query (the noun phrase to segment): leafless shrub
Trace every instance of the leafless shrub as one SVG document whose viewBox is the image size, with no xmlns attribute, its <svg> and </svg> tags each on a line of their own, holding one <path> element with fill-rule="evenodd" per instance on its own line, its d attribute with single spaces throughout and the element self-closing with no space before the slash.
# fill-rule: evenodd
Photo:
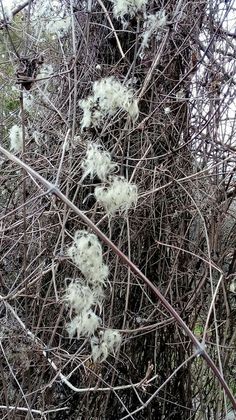
<svg viewBox="0 0 236 420">
<path fill-rule="evenodd" d="M 233 31 L 234 2 L 204 1 L 200 2 L 122 1 L 94 0 L 86 2 L 63 1 L 56 3 L 35 0 L 1 15 L 1 72 L 0 221 L 1 237 L 0 275 L 1 283 L 0 328 L 1 340 L 1 418 L 12 419 L 31 418 L 58 419 L 227 419 L 231 410 L 235 388 L 235 277 L 236 273 L 235 152 L 235 83 L 233 76 L 235 61 L 235 35 Z M 66 325 L 79 314 L 74 302 L 68 308 L 68 284 L 90 273 L 86 259 L 86 272 L 68 253 L 77 230 L 90 231 L 91 226 L 106 235 L 98 256 L 107 270 L 100 299 L 92 299 L 89 309 L 99 320 L 88 335 L 83 327 L 77 337 L 68 337 Z M 109 170 L 136 187 L 139 196 L 123 211 L 106 212 L 96 199 L 96 190 L 107 187 L 107 174 L 85 166 L 88 145 L 92 142 L 102 146 Z M 106 89 L 90 101 L 89 112 L 97 124 L 85 124 L 81 102 L 90 99 L 95 85 L 104 86 L 100 81 L 116 80 L 116 97 L 109 112 Z M 150 16 L 160 16 L 164 19 L 158 31 L 149 25 Z M 20 144 L 11 140 L 16 126 L 21 127 Z M 157 288 L 170 304 L 170 308 L 157 299 Z M 24 164 L 36 171 L 48 184 L 30 172 Z M 119 85 L 121 90 L 121 106 L 117 101 Z M 87 216 L 91 223 L 87 225 L 81 214 Z M 137 266 L 146 277 L 139 275 Z"/>
</svg>

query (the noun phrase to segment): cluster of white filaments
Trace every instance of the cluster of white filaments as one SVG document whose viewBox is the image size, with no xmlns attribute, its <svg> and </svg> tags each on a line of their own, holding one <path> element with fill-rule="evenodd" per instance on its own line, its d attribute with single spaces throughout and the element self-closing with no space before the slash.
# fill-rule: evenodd
<svg viewBox="0 0 236 420">
<path fill-rule="evenodd" d="M 121 342 L 121 337 L 119 333 L 113 330 L 109 330 L 95 334 L 101 325 L 101 318 L 95 312 L 93 308 L 99 307 L 101 312 L 104 295 L 103 288 L 108 277 L 108 267 L 103 263 L 102 252 L 102 248 L 100 243 L 95 235 L 84 230 L 75 232 L 74 240 L 67 253 L 74 263 L 80 270 L 84 277 L 71 282 L 68 286 L 64 296 L 64 300 L 69 307 L 76 315 L 67 325 L 67 331 L 71 339 L 76 335 L 79 339 L 81 336 L 90 338 L 91 347 L 93 360 L 101 362 L 105 360 L 110 352 L 115 352 L 118 348 Z"/>
<path fill-rule="evenodd" d="M 15 152 L 22 152 L 23 148 L 23 141 L 22 128 L 19 126 L 15 124 L 10 128 L 9 133 L 10 145 L 10 149 L 14 151 Z"/>
<path fill-rule="evenodd" d="M 159 11 L 155 14 L 145 15 L 145 20 L 143 30 L 144 28 L 144 31 L 142 35 L 142 39 L 140 56 L 142 57 L 143 53 L 143 50 L 149 46 L 150 38 L 154 35 L 156 35 L 156 39 L 159 40 L 162 34 L 163 30 L 163 29 L 166 25 L 167 21 L 167 17 L 165 11 L 166 10 L 163 10 Z"/>
<path fill-rule="evenodd" d="M 108 175 L 112 173 L 116 169 L 117 165 L 111 160 L 111 156 L 107 151 L 102 150 L 101 146 L 95 143 L 89 143 L 87 148 L 86 155 L 85 159 L 83 161 L 81 166 L 84 172 L 83 179 L 89 175 L 91 179 L 96 176 L 101 180 L 104 181 L 106 180 Z"/>
<path fill-rule="evenodd" d="M 94 82 L 92 88 L 93 94 L 84 99 L 79 101 L 79 104 L 83 111 L 83 116 L 81 124 L 81 131 L 91 126 L 95 127 L 101 125 L 106 117 L 113 116 L 117 111 L 122 110 L 127 112 L 134 121 L 138 118 L 139 111 L 138 107 L 138 103 L 134 96 L 134 91 L 123 85 L 112 76 Z"/>
<path fill-rule="evenodd" d="M 42 134 L 42 133 L 36 130 L 35 129 L 32 133 L 32 137 L 35 142 L 38 146 L 41 144 L 43 135 Z"/>
<path fill-rule="evenodd" d="M 49 0 L 38 0 L 33 2 L 31 14 L 32 18 L 32 24 L 34 28 L 35 32 L 34 36 L 38 37 L 39 41 L 45 41 L 50 37 L 51 39 L 60 38 L 67 34 L 70 29 L 71 31 L 72 23 L 71 16 L 69 15 L 65 6 L 61 2 Z"/>
<path fill-rule="evenodd" d="M 146 4 L 148 3 L 148 0 L 110 0 L 113 4 L 113 13 L 116 19 L 121 19 L 124 25 L 126 22 L 126 17 L 132 18 L 133 17 L 139 12 L 145 11 Z"/>
<path fill-rule="evenodd" d="M 84 173 L 83 172 L 82 181 L 86 176 L 90 175 L 91 178 L 96 176 L 106 184 L 96 186 L 94 193 L 96 199 L 100 206 L 102 206 L 107 214 L 113 215 L 117 212 L 126 213 L 129 209 L 137 204 L 138 194 L 136 185 L 128 182 L 123 176 L 113 176 L 111 175 L 118 166 L 112 160 L 110 153 L 102 150 L 101 146 L 95 143 L 89 143 L 86 152 L 86 156 L 81 165 Z"/>
<path fill-rule="evenodd" d="M 90 337 L 94 335 L 95 332 L 101 324 L 101 318 L 99 317 L 90 309 L 91 310 L 83 311 L 74 318 L 72 320 L 67 326 L 67 330 L 70 338 L 72 338 L 76 334 L 78 339 L 82 336 L 86 337 Z"/>
<path fill-rule="evenodd" d="M 117 351 L 121 343 L 122 338 L 119 332 L 115 330 L 109 329 L 108 329 L 103 332 L 103 331 L 100 332 L 98 336 L 94 336 L 91 340 L 92 355 L 94 362 L 100 361 L 100 362 L 104 361 L 107 357 L 109 353 Z"/>
<path fill-rule="evenodd" d="M 77 313 L 88 310 L 93 306 L 97 305 L 101 308 L 102 301 L 104 294 L 102 288 L 96 287 L 95 289 L 83 284 L 83 280 L 78 278 L 75 282 L 71 282 L 68 287 L 65 294 L 64 299 L 73 310 Z"/>
<path fill-rule="evenodd" d="M 124 177 L 117 177 L 112 177 L 112 181 L 109 186 L 99 186 L 95 188 L 95 192 L 94 194 L 97 201 L 101 206 L 105 209 L 106 213 L 111 215 L 117 212 L 127 212 L 132 206 L 136 205 L 138 197 L 137 190 L 137 186 L 128 182 Z"/>
<path fill-rule="evenodd" d="M 53 74 L 54 70 L 52 65 L 48 64 L 47 66 L 46 64 L 41 67 L 39 72 L 37 76 L 37 79 L 45 78 L 49 77 Z"/>
<path fill-rule="evenodd" d="M 25 111 L 29 112 L 29 113 L 33 111 L 33 109 L 35 101 L 34 96 L 30 93 L 28 92 L 24 92 L 23 104 L 24 106 Z"/>
<path fill-rule="evenodd" d="M 46 27 L 46 32 L 52 34 L 59 35 L 57 36 L 62 36 L 66 33 L 67 33 L 71 26 L 71 17 L 69 16 L 65 17 L 63 17 L 55 18 L 48 23 Z"/>
<path fill-rule="evenodd" d="M 71 258 L 75 265 L 77 265 L 81 272 L 89 283 L 94 285 L 95 283 L 99 285 L 104 284 L 108 276 L 108 267 L 103 262 L 102 252 L 102 248 L 100 243 L 97 238 L 96 235 L 88 233 L 87 231 L 82 230 L 75 233 L 74 241 L 72 245 L 68 250 L 68 256 Z"/>
</svg>

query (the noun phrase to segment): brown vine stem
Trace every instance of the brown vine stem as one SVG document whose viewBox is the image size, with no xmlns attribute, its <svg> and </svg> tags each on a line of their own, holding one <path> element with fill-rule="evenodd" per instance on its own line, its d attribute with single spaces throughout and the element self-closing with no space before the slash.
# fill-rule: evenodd
<svg viewBox="0 0 236 420">
<path fill-rule="evenodd" d="M 52 184 L 44 178 L 36 171 L 20 159 L 9 152 L 0 145 L 0 152 L 13 162 L 17 164 L 44 185 L 48 190 L 48 194 L 53 194 L 66 204 L 70 209 L 74 211 L 87 226 L 92 229 L 94 233 L 116 253 L 132 271 L 134 273 L 141 279 L 156 296 L 160 300 L 162 304 L 169 313 L 176 321 L 185 332 L 196 349 L 196 355 L 201 355 L 204 359 L 209 367 L 217 378 L 232 404 L 233 408 L 236 409 L 236 401 L 227 383 L 212 359 L 206 351 L 205 348 L 195 336 L 177 312 L 156 287 L 139 269 L 128 257 L 119 250 L 116 246 L 81 210 L 77 207 L 61 192 L 57 186 Z"/>
<path fill-rule="evenodd" d="M 102 1 L 103 0 L 98 0 L 98 2 L 103 10 L 111 27 L 113 33 L 115 37 L 117 44 L 119 50 L 122 58 L 123 60 L 125 57 L 125 55 L 123 51 L 118 37 L 115 29 L 111 19 L 110 18 L 109 14 L 105 6 Z"/>
</svg>

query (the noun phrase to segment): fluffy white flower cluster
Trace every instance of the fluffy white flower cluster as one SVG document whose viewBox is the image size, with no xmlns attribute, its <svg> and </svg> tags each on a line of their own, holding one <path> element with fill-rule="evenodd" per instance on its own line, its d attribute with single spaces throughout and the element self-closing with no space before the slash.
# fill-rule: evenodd
<svg viewBox="0 0 236 420">
<path fill-rule="evenodd" d="M 145 18 L 144 27 L 144 31 L 142 35 L 141 51 L 140 55 L 142 58 L 143 52 L 143 50 L 149 46 L 149 43 L 151 36 L 155 34 L 157 39 L 160 39 L 161 33 L 167 22 L 167 17 L 165 11 L 166 10 L 163 10 L 159 11 L 155 14 L 146 15 Z"/>
<path fill-rule="evenodd" d="M 101 287 L 92 288 L 87 285 L 84 285 L 82 279 L 79 279 L 74 282 L 71 282 L 68 287 L 65 294 L 64 299 L 70 307 L 78 313 L 89 310 L 92 306 L 99 305 L 101 309 L 102 301 L 104 296 L 103 291 Z"/>
<path fill-rule="evenodd" d="M 23 149 L 23 141 L 22 128 L 16 124 L 12 126 L 9 131 L 10 145 L 10 149 L 14 151 L 15 152 L 21 152 Z"/>
<path fill-rule="evenodd" d="M 38 0 L 36 3 L 35 1 L 33 5 L 34 7 L 33 12 L 33 16 L 37 22 L 41 22 L 40 21 L 39 19 L 48 17 L 49 16 L 50 16 L 53 11 L 52 2 L 49 0 Z"/>
<path fill-rule="evenodd" d="M 122 23 L 124 24 L 126 23 L 125 16 L 127 15 L 130 17 L 134 17 L 138 11 L 144 11 L 147 3 L 148 3 L 148 0 L 110 0 L 113 4 L 113 13 L 116 19 L 121 19 Z"/>
<path fill-rule="evenodd" d="M 96 175 L 100 180 L 104 181 L 108 178 L 106 177 L 113 172 L 117 166 L 116 164 L 112 162 L 110 154 L 102 149 L 101 146 L 95 143 L 89 143 L 87 148 L 86 155 L 85 159 L 83 161 L 81 166 L 84 172 L 83 179 L 89 175 L 92 179 Z"/>
<path fill-rule="evenodd" d="M 96 315 L 92 308 L 97 305 L 101 308 L 104 295 L 102 287 L 108 276 L 108 267 L 102 263 L 102 248 L 97 238 L 94 234 L 90 234 L 86 231 L 82 230 L 76 232 L 72 246 L 68 249 L 68 254 L 83 274 L 86 282 L 85 284 L 82 278 L 70 283 L 63 298 L 67 304 L 77 315 L 67 324 L 67 329 L 70 339 L 76 334 L 77 338 L 84 337 L 90 337 L 92 355 L 94 362 L 101 362 L 105 360 L 110 352 L 114 353 L 117 349 L 121 342 L 121 337 L 119 333 L 113 330 L 109 329 L 104 332 L 100 332 L 95 336 L 96 331 L 100 326 L 102 321 L 100 317 Z"/>
<path fill-rule="evenodd" d="M 37 79 L 39 79 L 49 77 L 53 74 L 54 70 L 52 65 L 45 65 L 47 64 L 43 65 L 40 69 L 39 74 L 38 72 Z"/>
<path fill-rule="evenodd" d="M 36 130 L 35 129 L 32 133 L 32 137 L 38 146 L 42 143 L 43 134 L 40 132 Z"/>
<path fill-rule="evenodd" d="M 73 244 L 68 250 L 68 255 L 72 260 L 76 264 L 87 281 L 91 284 L 95 284 L 99 285 L 104 284 L 108 276 L 108 267 L 103 262 L 102 253 L 102 249 L 101 245 L 96 236 L 96 235 L 88 233 L 89 232 L 83 230 L 81 231 L 76 231 Z"/>
<path fill-rule="evenodd" d="M 69 30 L 71 26 L 71 18 L 72 17 L 68 16 L 63 18 L 64 17 L 55 18 L 49 22 L 48 23 L 46 26 L 46 32 L 47 32 L 53 35 L 63 36 Z"/>
<path fill-rule="evenodd" d="M 81 312 L 81 313 L 74 318 L 72 320 L 67 326 L 67 330 L 70 338 L 71 338 L 76 334 L 77 334 L 77 338 L 80 338 L 80 336 L 89 337 L 91 337 L 95 332 L 97 330 L 101 323 L 101 318 L 99 317 L 90 309 L 91 310 Z"/>
<path fill-rule="evenodd" d="M 122 212 L 126 212 L 134 205 L 136 205 L 138 197 L 137 190 L 137 186 L 128 182 L 124 177 L 120 177 L 111 177 L 112 181 L 109 186 L 99 186 L 95 188 L 95 192 L 94 194 L 98 202 L 105 210 L 108 214 L 112 215 L 118 211 Z"/>
<path fill-rule="evenodd" d="M 138 107 L 138 103 L 134 96 L 134 91 L 121 84 L 121 81 L 114 79 L 116 78 L 112 76 L 93 82 L 93 94 L 85 99 L 79 101 L 79 104 L 83 111 L 83 116 L 81 124 L 81 131 L 91 126 L 95 127 L 101 125 L 106 116 L 113 116 L 117 111 L 122 110 L 127 112 L 134 121 L 138 118 L 139 111 Z"/>
<path fill-rule="evenodd" d="M 32 7 L 32 20 L 31 22 L 35 29 L 35 32 L 40 35 L 40 40 L 44 41 L 46 40 L 42 33 L 45 35 L 49 34 L 54 37 L 56 36 L 60 37 L 67 33 L 71 26 L 71 17 L 67 13 L 66 7 L 61 2 L 49 0 L 38 0 L 33 2 Z"/>
<path fill-rule="evenodd" d="M 106 182 L 108 185 L 97 186 L 94 191 L 94 195 L 97 201 L 105 210 L 107 214 L 112 215 L 118 212 L 126 212 L 134 205 L 136 205 L 138 197 L 137 186 L 128 182 L 123 176 L 110 176 L 117 166 L 117 164 L 113 163 L 111 159 L 111 155 L 107 152 L 101 149 L 100 145 L 93 143 L 89 143 L 88 146 L 85 158 L 81 165 L 84 172 L 82 180 L 89 175 L 92 177 L 97 176 L 102 181 Z"/>
<path fill-rule="evenodd" d="M 77 315 L 66 327 L 70 337 L 72 337 L 77 331 L 77 337 L 84 336 L 90 336 L 94 334 L 101 322 L 100 318 L 92 311 L 91 307 L 97 305 L 101 308 L 102 302 L 104 295 L 102 287 L 105 283 L 108 276 L 108 267 L 103 263 L 102 256 L 102 247 L 95 235 L 83 230 L 75 232 L 74 242 L 68 250 L 68 255 L 78 267 L 84 276 L 87 284 L 83 284 L 84 280 L 80 279 L 74 282 L 69 285 L 65 294 L 64 299 L 71 309 L 73 309 Z"/>
<path fill-rule="evenodd" d="M 111 329 L 107 329 L 105 332 L 101 331 L 98 337 L 96 336 L 92 337 L 91 341 L 92 355 L 94 362 L 98 361 L 103 362 L 107 358 L 109 353 L 111 352 L 115 353 L 119 347 L 119 344 L 120 346 L 122 340 L 121 336 L 119 332 Z"/>
<path fill-rule="evenodd" d="M 24 92 L 24 96 L 23 100 L 24 108 L 28 113 L 29 111 L 29 113 L 33 111 L 34 102 L 35 102 L 34 96 L 30 93 L 28 92 Z"/>
<path fill-rule="evenodd" d="M 236 282 L 234 279 L 233 281 L 231 281 L 229 290 L 231 291 L 229 292 L 236 293 Z"/>
</svg>

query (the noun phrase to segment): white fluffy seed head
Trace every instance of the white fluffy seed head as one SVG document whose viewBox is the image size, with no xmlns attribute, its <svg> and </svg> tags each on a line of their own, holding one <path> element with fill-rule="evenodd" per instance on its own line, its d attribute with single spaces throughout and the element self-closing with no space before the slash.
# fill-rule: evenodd
<svg viewBox="0 0 236 420">
<path fill-rule="evenodd" d="M 183 89 L 180 89 L 176 94 L 176 100 L 181 101 L 185 98 L 185 93 Z"/>
<path fill-rule="evenodd" d="M 98 337 L 92 337 L 90 342 L 91 346 L 92 356 L 93 360 L 95 363 L 99 360 L 101 362 L 105 360 L 108 356 L 108 350 L 106 344 L 100 341 Z"/>
<path fill-rule="evenodd" d="M 77 327 L 79 322 L 80 317 L 78 316 L 77 316 L 71 320 L 71 321 L 67 323 L 66 328 L 67 331 L 70 338 L 73 338 L 75 335 L 77 331 Z"/>
<path fill-rule="evenodd" d="M 52 65 L 48 64 L 47 66 L 46 64 L 44 65 L 40 68 L 39 74 L 38 72 L 37 79 L 39 79 L 49 77 L 53 74 L 54 70 Z"/>
<path fill-rule="evenodd" d="M 79 105 L 83 111 L 83 116 L 81 124 L 81 131 L 83 131 L 85 127 L 86 128 L 90 127 L 92 124 L 92 122 L 94 126 L 98 125 L 95 120 L 94 115 L 92 121 L 92 113 L 94 105 L 93 97 L 91 96 L 90 96 L 86 98 L 88 99 L 83 99 L 79 101 Z M 98 118 L 98 123 L 100 119 L 101 118 Z"/>
<path fill-rule="evenodd" d="M 232 282 L 231 280 L 230 286 L 230 290 L 232 293 L 236 293 L 236 282 L 234 279 Z"/>
<path fill-rule="evenodd" d="M 103 340 L 106 344 L 109 351 L 114 351 L 118 348 L 121 343 L 122 339 L 120 334 L 118 331 L 110 329 L 107 329 L 104 333 Z"/>
<path fill-rule="evenodd" d="M 33 95 L 31 93 L 27 92 L 28 93 L 24 93 L 24 97 L 23 101 L 24 107 L 25 110 L 30 113 L 31 111 L 32 113 L 35 101 Z"/>
<path fill-rule="evenodd" d="M 121 84 L 119 80 L 117 80 L 113 77 L 108 77 L 94 82 L 93 89 L 95 101 L 98 101 L 100 106 L 102 110 L 107 113 L 114 114 L 118 109 L 122 109 L 130 113 L 130 108 L 132 116 L 136 119 L 138 115 L 134 113 L 133 109 L 135 100 L 134 97 L 134 91 Z"/>
<path fill-rule="evenodd" d="M 109 353 L 111 352 L 114 354 L 117 350 L 121 343 L 122 339 L 122 338 L 119 332 L 111 329 L 109 329 L 104 332 L 99 332 L 99 337 L 92 337 L 91 339 L 91 343 L 92 357 L 94 362 L 98 361 L 103 362 L 107 358 Z"/>
<path fill-rule="evenodd" d="M 113 4 L 113 13 L 116 19 L 121 19 L 122 23 L 125 24 L 127 23 L 125 19 L 126 14 L 127 15 L 132 18 L 133 17 L 134 17 L 137 12 L 141 11 L 145 11 L 145 7 L 148 1 L 149 0 L 110 0 Z"/>
<path fill-rule="evenodd" d="M 134 96 L 134 91 L 126 86 L 122 85 L 120 81 L 116 79 L 113 77 L 107 77 L 93 83 L 93 95 L 88 96 L 87 99 L 80 100 L 79 104 L 83 111 L 83 116 L 81 124 L 81 130 L 82 130 L 91 126 L 98 126 L 102 124 L 107 116 L 113 116 L 117 111 L 122 110 L 127 112 L 134 121 L 138 118 L 139 112 L 137 99 Z"/>
<path fill-rule="evenodd" d="M 96 199 L 101 206 L 105 209 L 106 213 L 111 214 L 111 215 L 117 212 L 117 211 L 122 212 L 127 212 L 132 206 L 136 205 L 138 197 L 137 190 L 137 186 L 134 184 L 130 184 L 125 178 L 121 177 L 113 177 L 111 184 L 107 187 L 96 187 L 94 194 Z"/>
<path fill-rule="evenodd" d="M 88 233 L 88 232 L 83 230 L 75 232 L 74 242 L 70 248 L 68 249 L 67 254 L 78 267 L 88 282 L 95 284 L 104 284 L 108 276 L 109 271 L 107 266 L 103 263 L 102 252 L 102 248 L 100 243 L 96 235 Z"/>
<path fill-rule="evenodd" d="M 92 336 L 101 324 L 101 318 L 99 317 L 90 309 L 91 310 L 85 311 L 75 317 L 72 321 L 67 324 L 67 330 L 70 337 L 71 339 L 76 333 L 78 338 L 82 337 L 80 336 L 88 337 Z"/>
<path fill-rule="evenodd" d="M 10 145 L 10 149 L 14 151 L 15 152 L 21 152 L 23 149 L 23 141 L 22 128 L 15 124 L 16 125 L 13 125 L 9 131 Z"/>
<path fill-rule="evenodd" d="M 41 132 L 40 134 L 40 132 L 36 130 L 32 132 L 32 137 L 38 146 L 42 143 L 42 138 L 43 136 Z"/>
<path fill-rule="evenodd" d="M 166 107 L 164 108 L 164 112 L 167 116 L 167 114 L 171 113 L 171 108 L 170 107 Z"/>
<path fill-rule="evenodd" d="M 138 103 L 136 99 L 134 100 L 133 101 L 133 102 L 129 104 L 127 111 L 134 122 L 135 121 L 136 121 L 138 117 L 139 113 Z"/>
<path fill-rule="evenodd" d="M 54 20 L 51 19 L 49 23 L 46 26 L 46 32 L 52 34 L 57 34 L 58 36 L 62 36 L 70 29 L 71 25 L 71 18 L 72 17 L 68 16 L 63 18 L 62 17 L 56 18 L 55 16 Z"/>
<path fill-rule="evenodd" d="M 83 161 L 81 166 L 84 172 L 83 179 L 88 175 L 92 178 L 97 175 L 100 180 L 104 181 L 108 178 L 106 177 L 113 172 L 117 166 L 116 164 L 111 161 L 111 155 L 107 152 L 102 150 L 101 146 L 95 143 L 89 143 L 87 148 L 86 155 L 85 159 Z"/>
<path fill-rule="evenodd" d="M 78 314 L 83 311 L 89 309 L 96 304 L 99 304 L 101 307 L 101 294 L 99 297 L 97 292 L 92 290 L 90 287 L 81 283 L 81 280 L 77 280 L 74 282 L 70 283 L 68 287 L 64 296 L 64 299 L 67 304 Z"/>
<path fill-rule="evenodd" d="M 147 15 L 145 16 L 144 29 L 142 36 L 141 51 L 140 56 L 141 54 L 141 58 L 143 54 L 143 50 L 149 46 L 149 43 L 151 36 L 155 34 L 157 39 L 160 39 L 161 35 L 163 31 L 162 31 L 165 26 L 167 22 L 167 17 L 165 11 L 166 10 L 162 10 L 155 13 L 157 14 L 151 15 L 153 14 Z"/>
</svg>

